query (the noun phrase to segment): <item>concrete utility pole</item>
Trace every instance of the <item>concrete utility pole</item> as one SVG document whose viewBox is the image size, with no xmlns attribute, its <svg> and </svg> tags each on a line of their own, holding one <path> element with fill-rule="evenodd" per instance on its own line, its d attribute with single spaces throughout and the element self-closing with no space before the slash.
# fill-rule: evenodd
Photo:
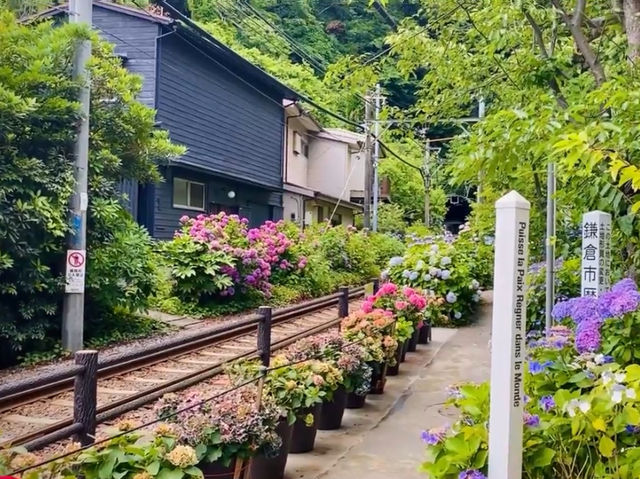
<svg viewBox="0 0 640 479">
<path fill-rule="evenodd" d="M 379 136 L 380 132 L 379 116 L 381 105 L 381 95 L 380 84 L 376 84 L 375 105 L 375 117 L 374 130 L 375 138 L 373 160 L 373 222 L 372 227 L 373 231 L 378 231 L 378 217 L 379 195 L 379 181 L 378 168 L 380 152 Z"/>
<path fill-rule="evenodd" d="M 84 288 L 86 265 L 86 215 L 88 203 L 89 112 L 90 106 L 90 79 L 87 67 L 91 54 L 91 42 L 87 39 L 79 42 L 76 49 L 73 66 L 73 78 L 81 84 L 79 98 L 81 118 L 78 125 L 76 141 L 74 147 L 74 169 L 75 189 L 70 201 L 70 223 L 71 231 L 67 241 L 66 284 L 63 308 L 62 333 L 62 343 L 64 348 L 73 352 L 82 349 L 83 343 L 84 309 Z M 69 22 L 74 23 L 92 25 L 92 0 L 69 0 Z"/>
<path fill-rule="evenodd" d="M 555 297 L 554 285 L 555 269 L 555 237 L 556 231 L 555 218 L 556 202 L 555 198 L 556 186 L 555 162 L 549 162 L 547 168 L 547 201 L 546 224 L 546 282 L 545 311 L 545 319 L 546 333 L 549 334 L 552 323 L 552 317 L 551 315 L 554 304 Z"/>
<path fill-rule="evenodd" d="M 363 200 L 364 214 L 363 224 L 364 228 L 371 229 L 371 210 L 372 188 L 372 143 L 371 132 L 372 110 L 371 96 L 367 95 L 365 99 L 365 173 L 364 196 Z"/>
<path fill-rule="evenodd" d="M 476 196 L 477 198 L 477 204 L 482 202 L 481 198 L 482 192 L 482 182 L 484 178 L 484 173 L 482 169 L 478 173 L 478 183 Z M 479 98 L 478 111 L 478 121 L 481 121 L 485 116 L 485 111 L 486 107 L 485 105 L 485 101 L 483 97 Z"/>
<path fill-rule="evenodd" d="M 431 181 L 430 162 L 430 139 L 426 138 L 423 171 L 423 178 L 425 191 L 424 206 L 424 220 L 425 226 L 429 227 L 431 226 L 430 203 L 430 185 Z"/>
</svg>

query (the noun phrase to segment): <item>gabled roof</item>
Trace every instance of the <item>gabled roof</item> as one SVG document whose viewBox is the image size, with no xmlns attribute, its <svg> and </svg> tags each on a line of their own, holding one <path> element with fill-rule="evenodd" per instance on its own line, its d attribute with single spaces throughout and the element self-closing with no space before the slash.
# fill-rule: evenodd
<svg viewBox="0 0 640 479">
<path fill-rule="evenodd" d="M 163 0 L 156 0 L 157 5 L 161 7 L 165 15 L 156 14 L 140 8 L 130 7 L 103 0 L 94 0 L 94 7 L 102 8 L 156 23 L 166 28 L 174 30 L 195 48 L 200 50 L 212 60 L 235 74 L 244 78 L 250 83 L 260 85 L 264 88 L 284 98 L 295 100 L 300 99 L 300 94 L 287 86 L 225 45 L 201 27 Z M 26 22 L 33 22 L 68 12 L 68 3 L 64 3 L 48 9 L 26 20 Z"/>
</svg>

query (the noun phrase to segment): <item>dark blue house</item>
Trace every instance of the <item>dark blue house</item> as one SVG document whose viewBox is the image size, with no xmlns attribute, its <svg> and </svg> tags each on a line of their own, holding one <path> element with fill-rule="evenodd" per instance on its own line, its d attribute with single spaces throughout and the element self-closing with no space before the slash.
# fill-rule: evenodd
<svg viewBox="0 0 640 479">
<path fill-rule="evenodd" d="M 127 69 L 143 76 L 143 89 L 138 99 L 156 110 L 159 127 L 169 131 L 171 139 L 187 148 L 187 153 L 163 169 L 164 182 L 156 185 L 138 185 L 125 180 L 123 186 L 128 209 L 157 238 L 171 238 L 181 216 L 223 211 L 247 217 L 252 225 L 282 217 L 282 172 L 285 130 L 283 99 L 297 100 L 296 93 L 231 50 L 178 12 L 168 7 L 161 15 L 100 0 L 94 0 L 93 25 L 102 37 L 116 45 L 116 52 Z M 67 6 L 59 6 L 50 11 L 51 15 L 64 12 Z"/>
</svg>

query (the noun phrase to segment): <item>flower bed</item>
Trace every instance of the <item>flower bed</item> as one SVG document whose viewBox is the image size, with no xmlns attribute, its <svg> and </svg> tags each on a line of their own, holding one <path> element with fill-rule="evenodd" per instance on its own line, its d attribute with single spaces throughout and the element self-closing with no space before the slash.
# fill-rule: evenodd
<svg viewBox="0 0 640 479">
<path fill-rule="evenodd" d="M 163 289 L 157 295 L 156 306 L 167 312 L 200 315 L 222 314 L 247 309 L 269 300 L 274 305 L 288 304 L 306 298 L 331 293 L 340 286 L 361 284 L 380 274 L 379 264 L 385 264 L 390 255 L 404 251 L 402 243 L 384 235 L 357 231 L 353 228 L 324 225 L 301 232 L 294 223 L 268 221 L 256 228 L 249 228 L 247 219 L 221 213 L 213 215 L 199 215 L 194 218 L 184 216 L 173 240 L 158 245 L 168 273 Z"/>
<path fill-rule="evenodd" d="M 638 363 L 640 340 L 640 294 L 632 280 L 623 280 L 598 298 L 575 298 L 558 303 L 554 309 L 554 317 L 563 323 L 553 327 L 550 337 L 531 337 L 525 379 L 525 397 L 523 467 L 524 478 L 631 478 L 640 476 L 640 367 Z M 489 401 L 489 384 L 467 384 L 452 388 L 448 404 L 459 409 L 460 419 L 450 428 L 426 431 L 422 439 L 427 445 L 427 459 L 421 468 L 433 478 L 485 477 L 487 464 Z"/>
</svg>

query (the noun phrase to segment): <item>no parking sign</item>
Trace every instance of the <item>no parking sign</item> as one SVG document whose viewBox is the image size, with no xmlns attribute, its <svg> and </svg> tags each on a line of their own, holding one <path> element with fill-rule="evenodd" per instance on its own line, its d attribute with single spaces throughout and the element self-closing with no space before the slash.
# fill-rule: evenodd
<svg viewBox="0 0 640 479">
<path fill-rule="evenodd" d="M 83 293 L 85 286 L 86 256 L 86 250 L 67 250 L 66 267 L 66 282 L 65 293 Z"/>
</svg>

